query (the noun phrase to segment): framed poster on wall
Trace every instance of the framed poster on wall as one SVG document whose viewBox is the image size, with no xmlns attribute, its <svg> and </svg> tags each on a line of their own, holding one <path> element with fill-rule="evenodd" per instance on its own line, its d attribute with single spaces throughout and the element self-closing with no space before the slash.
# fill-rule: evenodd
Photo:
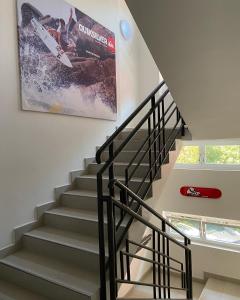
<svg viewBox="0 0 240 300">
<path fill-rule="evenodd" d="M 61 0 L 17 0 L 19 43 L 19 56 L 21 79 L 22 110 L 62 114 L 116 120 L 117 112 L 116 73 L 115 34 L 76 8 Z"/>
</svg>

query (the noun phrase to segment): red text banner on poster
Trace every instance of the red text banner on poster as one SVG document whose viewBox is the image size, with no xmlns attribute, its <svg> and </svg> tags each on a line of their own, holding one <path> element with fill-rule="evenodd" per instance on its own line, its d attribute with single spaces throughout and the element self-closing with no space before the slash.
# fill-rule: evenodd
<svg viewBox="0 0 240 300">
<path fill-rule="evenodd" d="M 196 187 L 190 186 L 183 186 L 182 188 L 181 186 L 180 193 L 184 196 L 192 197 L 207 198 L 217 199 L 220 198 L 222 196 L 222 192 L 219 189 L 215 188 Z"/>
</svg>

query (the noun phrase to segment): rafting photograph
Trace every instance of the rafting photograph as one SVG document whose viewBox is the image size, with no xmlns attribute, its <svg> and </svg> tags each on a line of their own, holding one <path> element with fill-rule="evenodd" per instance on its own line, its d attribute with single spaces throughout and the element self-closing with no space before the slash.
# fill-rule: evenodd
<svg viewBox="0 0 240 300">
<path fill-rule="evenodd" d="M 61 0 L 42 0 L 17 0 L 19 51 L 19 58 L 21 81 L 22 109 L 25 110 L 79 116 L 112 120 L 116 120 L 117 116 L 116 67 L 115 44 L 115 37 L 114 33 L 71 5 Z"/>
</svg>

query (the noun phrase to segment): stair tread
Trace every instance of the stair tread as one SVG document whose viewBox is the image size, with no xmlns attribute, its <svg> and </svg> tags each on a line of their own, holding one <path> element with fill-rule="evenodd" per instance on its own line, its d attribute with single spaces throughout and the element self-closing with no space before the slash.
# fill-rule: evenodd
<svg viewBox="0 0 240 300">
<path fill-rule="evenodd" d="M 89 221 L 98 222 L 98 212 L 94 210 L 85 210 L 76 208 L 72 208 L 64 206 L 60 206 L 62 207 L 55 208 L 45 212 L 45 214 L 50 214 L 64 216 L 79 219 Z M 126 226 L 127 222 L 127 220 L 125 220 L 122 222 L 122 226 Z M 105 222 L 107 222 L 107 217 L 105 214 Z M 119 218 L 118 214 L 116 217 L 116 221 L 118 221 L 118 216 Z"/>
<path fill-rule="evenodd" d="M 49 299 L 38 295 L 32 292 L 13 284 L 3 280 L 0 280 L 0 299 L 3 300 L 49 300 Z"/>
<path fill-rule="evenodd" d="M 97 211 L 85 210 L 80 209 L 76 208 L 71 208 L 63 206 L 59 207 L 58 207 L 45 212 L 47 214 L 52 214 L 64 216 L 81 219 L 93 221 L 98 221 L 98 216 Z"/>
<path fill-rule="evenodd" d="M 117 162 L 119 161 L 115 162 L 114 163 L 115 166 L 119 166 L 123 165 L 124 166 L 128 166 L 129 162 Z M 101 166 L 105 165 L 105 162 L 103 162 L 100 164 L 97 163 L 97 162 L 93 162 L 88 165 L 103 165 Z M 139 166 L 149 166 L 149 164 L 147 163 L 142 162 Z M 136 166 L 137 164 L 138 163 L 133 163 L 132 166 Z"/>
<path fill-rule="evenodd" d="M 80 196 L 93 197 L 97 197 L 97 191 L 93 190 L 85 190 L 79 189 L 76 189 L 68 191 L 62 194 L 67 195 L 73 195 Z"/>
<path fill-rule="evenodd" d="M 2 264 L 15 268 L 19 270 L 48 281 L 58 285 L 60 285 L 71 290 L 88 295 L 93 295 L 98 289 L 98 274 L 84 270 L 81 270 L 81 268 L 72 264 L 66 263 L 51 257 L 51 258 L 39 254 L 35 254 L 25 250 L 22 250 L 1 260 L 0 259 L 0 264 Z"/>
<path fill-rule="evenodd" d="M 48 226 L 44 226 L 33 230 L 30 232 L 25 234 L 25 236 L 36 238 L 53 242 L 74 248 L 86 250 L 94 253 L 98 254 L 99 252 L 98 240 L 97 237 L 84 235 L 79 233 L 63 230 L 55 228 Z"/>
<path fill-rule="evenodd" d="M 96 175 L 94 174 L 87 174 L 79 176 L 76 178 L 83 178 L 87 179 L 85 178 L 92 179 L 97 179 Z M 142 182 L 143 178 L 138 177 L 134 177 L 129 181 L 134 182 Z M 123 176 L 116 176 L 115 178 L 122 181 L 125 181 L 125 177 Z M 107 176 L 103 176 L 101 177 L 105 180 L 107 180 L 110 178 Z M 148 178 L 147 180 L 146 178 L 145 182 L 149 182 Z"/>
<path fill-rule="evenodd" d="M 79 196 L 88 197 L 97 198 L 97 191 L 95 190 L 85 190 L 79 189 L 76 189 L 68 191 L 64 193 L 62 194 L 64 195 Z M 115 197 L 117 199 L 121 198 L 119 197 L 119 193 L 117 192 L 116 192 Z"/>
</svg>

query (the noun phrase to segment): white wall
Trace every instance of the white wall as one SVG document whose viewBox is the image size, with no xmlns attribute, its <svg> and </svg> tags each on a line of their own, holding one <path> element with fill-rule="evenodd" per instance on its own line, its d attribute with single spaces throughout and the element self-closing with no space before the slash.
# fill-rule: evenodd
<svg viewBox="0 0 240 300">
<path fill-rule="evenodd" d="M 168 211 L 184 213 L 198 215 L 221 218 L 236 220 L 240 220 L 239 184 L 240 180 L 240 171 L 221 171 L 199 170 L 187 170 L 175 169 L 170 175 L 163 192 L 159 199 L 157 209 L 159 212 Z M 222 249 L 196 245 L 192 245 L 193 259 L 193 274 L 195 277 L 202 278 L 204 277 L 204 272 L 240 279 L 240 252 L 234 251 L 229 251 Z M 210 199 L 186 197 L 181 196 L 179 191 L 180 187 L 185 185 L 204 187 L 214 187 L 219 188 L 222 192 L 222 197 L 219 199 Z M 172 252 L 178 255 L 177 251 Z"/>
<path fill-rule="evenodd" d="M 240 63 L 240 0 L 234 0 L 183 0 L 179 1 L 173 0 L 153 0 L 149 1 L 143 0 L 126 0 L 160 69 L 173 94 L 174 98 L 191 130 L 192 135 L 196 139 L 236 138 L 240 137 L 239 116 L 240 103 L 239 99 L 240 89 L 240 79 L 239 75 Z"/>
<path fill-rule="evenodd" d="M 240 216 L 239 212 L 240 210 L 239 193 L 240 171 L 224 171 L 202 170 L 193 170 L 175 169 L 171 174 L 163 192 L 162 196 L 158 204 L 158 209 L 163 210 L 199 215 L 236 220 L 240 220 Z M 219 188 L 222 192 L 222 197 L 218 199 L 195 198 L 182 196 L 179 191 L 181 186 L 186 186 L 213 187 Z"/>
<path fill-rule="evenodd" d="M 117 122 L 75 117 L 21 111 L 20 106 L 19 74 L 18 65 L 16 18 L 16 0 L 0 0 L 0 34 L 1 38 L 0 61 L 0 92 L 1 98 L 0 121 L 0 221 L 0 248 L 12 242 L 11 234 L 14 227 L 33 220 L 35 205 L 53 200 L 53 191 L 55 187 L 67 184 L 69 180 L 69 171 L 83 169 L 83 158 L 95 156 L 95 146 L 100 145 L 104 141 L 106 136 L 112 133 L 115 127 L 119 125 L 154 86 L 158 82 L 159 74 L 156 66 L 123 0 L 88 0 L 74 0 L 68 1 L 116 33 L 117 43 L 117 75 L 118 97 L 118 118 Z M 121 38 L 119 28 L 119 19 L 128 19 L 134 29 L 134 37 L 128 43 Z M 143 56 L 149 63 L 143 67 L 146 72 L 142 72 L 142 65 Z"/>
</svg>

